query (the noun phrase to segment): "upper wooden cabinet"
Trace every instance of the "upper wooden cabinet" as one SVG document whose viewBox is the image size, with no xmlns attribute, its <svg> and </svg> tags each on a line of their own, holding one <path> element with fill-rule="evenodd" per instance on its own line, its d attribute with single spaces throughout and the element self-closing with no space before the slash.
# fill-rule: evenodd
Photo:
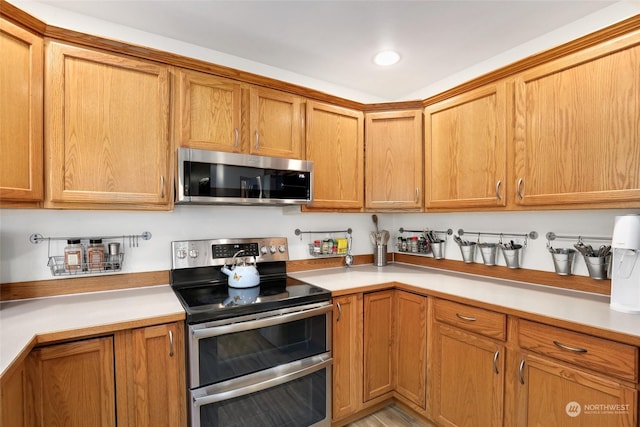
<svg viewBox="0 0 640 427">
<path fill-rule="evenodd" d="M 422 111 L 417 110 L 375 113 L 366 113 L 365 118 L 365 207 L 374 210 L 386 210 L 390 209 L 409 210 L 421 210 L 423 205 L 423 193 L 422 189 L 423 171 Z"/>
<path fill-rule="evenodd" d="M 360 112 L 317 102 L 307 101 L 306 106 L 306 160 L 314 161 L 314 179 L 313 202 L 308 208 L 340 209 L 361 210 L 364 204 L 364 114 Z"/>
<path fill-rule="evenodd" d="M 2 57 L 0 64 L 0 202 L 2 206 L 21 203 L 34 206 L 43 200 L 43 45 L 42 38 L 0 18 L 0 50 Z"/>
<path fill-rule="evenodd" d="M 638 121 L 640 112 L 640 32 L 632 33 L 531 69 L 519 75 L 515 80 L 515 178 L 516 202 L 520 207 L 574 205 L 586 207 L 609 207 L 640 206 L 640 128 Z"/>
<path fill-rule="evenodd" d="M 505 85 L 502 81 L 429 106 L 425 110 L 425 205 L 427 209 L 444 209 L 498 207 L 506 205 L 506 104 Z"/>
<path fill-rule="evenodd" d="M 175 122 L 176 142 L 178 146 L 221 151 L 242 152 L 241 125 L 242 85 L 237 82 L 198 72 L 179 69 L 176 73 L 175 96 L 173 113 Z"/>
<path fill-rule="evenodd" d="M 250 111 L 249 154 L 299 159 L 303 159 L 303 142 L 302 99 L 298 96 L 275 90 L 252 86 L 250 90 Z"/>
<path fill-rule="evenodd" d="M 126 57 L 67 45 L 52 41 L 46 41 L 47 78 L 45 85 L 45 125 L 47 138 L 45 142 L 47 183 L 45 206 L 59 208 L 98 207 L 102 209 L 126 208 L 167 209 L 172 206 L 172 154 L 169 137 L 170 87 L 168 67 Z"/>
</svg>

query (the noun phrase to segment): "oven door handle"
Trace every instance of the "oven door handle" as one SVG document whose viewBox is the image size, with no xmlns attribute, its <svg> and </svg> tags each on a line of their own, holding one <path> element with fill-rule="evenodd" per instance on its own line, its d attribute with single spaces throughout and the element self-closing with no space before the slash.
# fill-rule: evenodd
<svg viewBox="0 0 640 427">
<path fill-rule="evenodd" d="M 290 364 L 292 366 L 278 366 L 259 373 L 254 382 L 246 384 L 247 380 L 244 378 L 239 378 L 198 390 L 195 393 L 205 394 L 202 396 L 192 395 L 192 405 L 195 410 L 202 406 L 239 397 L 289 382 L 325 368 L 331 365 L 333 361 L 330 353 L 324 353 Z"/>
<path fill-rule="evenodd" d="M 277 315 L 260 319 L 230 324 L 195 330 L 192 331 L 192 336 L 197 339 L 208 338 L 221 335 L 266 327 L 316 316 L 332 311 L 334 305 L 330 304 L 313 309 Z"/>
</svg>

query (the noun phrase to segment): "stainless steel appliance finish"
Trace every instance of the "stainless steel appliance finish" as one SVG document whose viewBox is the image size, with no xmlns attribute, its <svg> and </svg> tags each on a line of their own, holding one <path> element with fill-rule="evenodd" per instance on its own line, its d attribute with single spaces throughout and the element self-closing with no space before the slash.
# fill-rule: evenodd
<svg viewBox="0 0 640 427">
<path fill-rule="evenodd" d="M 286 238 L 264 238 L 260 239 L 221 239 L 172 242 L 173 260 L 171 283 L 187 314 L 187 370 L 190 426 L 195 427 L 234 426 L 329 426 L 331 419 L 331 334 L 332 308 L 329 291 L 286 276 L 287 245 Z M 231 262 L 234 256 L 255 258 L 260 275 L 260 285 L 254 288 L 234 289 L 227 286 L 226 276 L 220 272 L 222 266 Z"/>
<path fill-rule="evenodd" d="M 308 204 L 312 201 L 313 187 L 313 162 L 294 159 L 289 159 L 186 148 L 179 148 L 176 192 L 176 204 L 221 204 L 266 205 Z"/>
</svg>

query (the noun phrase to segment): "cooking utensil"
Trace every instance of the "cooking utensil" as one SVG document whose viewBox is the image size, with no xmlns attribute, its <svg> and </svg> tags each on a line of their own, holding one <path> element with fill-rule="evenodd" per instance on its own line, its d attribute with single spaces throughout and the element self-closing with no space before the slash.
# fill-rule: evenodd
<svg viewBox="0 0 640 427">
<path fill-rule="evenodd" d="M 388 230 L 382 230 L 381 235 L 381 243 L 386 246 L 390 238 L 390 234 Z"/>
<path fill-rule="evenodd" d="M 377 215 L 375 214 L 372 215 L 372 220 L 375 226 L 376 230 L 376 235 L 379 236 L 378 219 Z"/>
<path fill-rule="evenodd" d="M 346 267 L 350 267 L 353 263 L 354 260 L 352 255 L 351 254 L 351 248 L 352 240 L 351 236 L 348 237 L 347 246 L 347 253 L 345 257 L 345 263 Z"/>
</svg>

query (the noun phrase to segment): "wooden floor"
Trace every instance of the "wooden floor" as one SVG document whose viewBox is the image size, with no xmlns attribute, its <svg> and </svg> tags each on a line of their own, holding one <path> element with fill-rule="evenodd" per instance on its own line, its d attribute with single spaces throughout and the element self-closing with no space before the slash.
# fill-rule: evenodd
<svg viewBox="0 0 640 427">
<path fill-rule="evenodd" d="M 432 423 L 423 424 L 402 411 L 396 405 L 391 405 L 377 412 L 344 427 L 437 427 Z"/>
</svg>

